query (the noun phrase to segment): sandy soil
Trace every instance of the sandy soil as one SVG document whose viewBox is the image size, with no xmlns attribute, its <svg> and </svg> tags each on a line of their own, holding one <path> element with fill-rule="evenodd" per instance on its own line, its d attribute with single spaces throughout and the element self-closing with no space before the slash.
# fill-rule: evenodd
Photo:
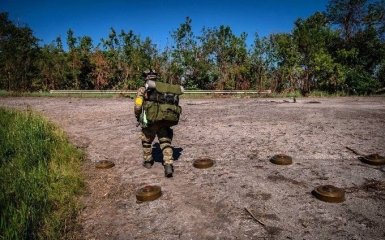
<svg viewBox="0 0 385 240">
<path fill-rule="evenodd" d="M 139 138 L 140 130 L 133 115 L 133 100 L 123 98 L 105 99 L 55 98 L 0 98 L 0 105 L 22 108 L 29 106 L 42 113 L 65 130 L 76 145 L 85 149 L 87 156 L 84 168 L 87 180 L 87 194 L 82 197 L 84 208 L 79 217 L 80 229 L 78 235 L 80 239 L 385 239 L 385 166 L 374 166 L 363 163 L 346 146 L 365 154 L 378 153 L 385 156 L 385 97 L 349 98 L 315 99 L 298 99 L 297 103 L 287 102 L 283 99 L 235 98 L 182 100 L 183 115 L 179 125 L 174 127 L 175 173 L 172 179 L 164 178 L 162 164 L 158 162 L 149 170 L 141 166 L 141 144 Z M 325 203 L 312 196 L 311 191 L 317 186 L 330 184 L 342 188 L 346 193 L 346 201 L 342 203 Z M 138 204 L 134 192 L 147 185 L 161 185 L 163 194 L 158 200 Z M 268 159 L 279 152 L 292 156 L 294 163 L 288 166 L 273 165 Z M 214 167 L 202 170 L 191 167 L 193 160 L 202 157 L 215 159 Z M 100 160 L 112 160 L 117 165 L 110 169 L 95 169 L 95 163 Z M 160 162 L 159 145 L 155 144 L 156 160 Z M 252 218 L 245 208 L 249 210 L 265 227 Z M 321 103 L 309 103 L 315 100 Z"/>
</svg>

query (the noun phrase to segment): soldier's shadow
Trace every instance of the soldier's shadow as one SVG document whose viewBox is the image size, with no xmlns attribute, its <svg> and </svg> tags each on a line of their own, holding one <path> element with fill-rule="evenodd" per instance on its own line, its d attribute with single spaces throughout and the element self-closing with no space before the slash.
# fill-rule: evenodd
<svg viewBox="0 0 385 240">
<path fill-rule="evenodd" d="M 155 162 L 159 162 L 162 163 L 163 161 L 163 154 L 160 147 L 159 143 L 154 143 L 153 147 L 152 148 L 152 155 Z M 182 154 L 183 148 L 177 147 L 172 147 L 173 149 L 173 157 L 174 161 L 177 161 Z"/>
</svg>

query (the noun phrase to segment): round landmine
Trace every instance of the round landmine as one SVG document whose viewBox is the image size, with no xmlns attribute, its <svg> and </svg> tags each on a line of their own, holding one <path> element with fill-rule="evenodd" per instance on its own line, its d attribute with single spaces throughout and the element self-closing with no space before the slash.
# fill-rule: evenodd
<svg viewBox="0 0 385 240">
<path fill-rule="evenodd" d="M 318 199 L 322 201 L 333 203 L 339 203 L 345 201 L 345 192 L 341 189 L 331 185 L 325 185 L 317 187 L 311 193 Z"/>
<path fill-rule="evenodd" d="M 111 168 L 115 166 L 114 162 L 106 160 L 102 160 L 102 161 L 97 162 L 95 166 L 96 168 L 103 169 Z"/>
<path fill-rule="evenodd" d="M 284 154 L 278 154 L 274 156 L 270 159 L 270 163 L 271 162 L 278 165 L 288 165 L 292 164 L 292 157 L 288 156 Z"/>
<path fill-rule="evenodd" d="M 372 165 L 384 165 L 385 163 L 385 157 L 381 156 L 378 154 L 369 154 L 371 155 L 361 156 L 359 158 L 360 160 L 365 163 Z"/>
<path fill-rule="evenodd" d="M 155 200 L 161 196 L 162 195 L 161 188 L 162 187 L 149 185 L 139 189 L 136 193 L 136 198 L 138 202 L 151 201 Z"/>
<path fill-rule="evenodd" d="M 203 169 L 212 167 L 214 165 L 214 161 L 212 159 L 208 158 L 201 158 L 199 159 L 195 159 L 193 162 L 193 166 L 196 168 Z"/>
</svg>

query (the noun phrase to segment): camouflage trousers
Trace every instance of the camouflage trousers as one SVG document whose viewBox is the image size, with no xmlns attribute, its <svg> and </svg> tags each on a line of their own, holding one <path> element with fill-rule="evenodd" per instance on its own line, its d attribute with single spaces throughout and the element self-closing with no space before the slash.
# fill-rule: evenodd
<svg viewBox="0 0 385 240">
<path fill-rule="evenodd" d="M 170 127 L 166 127 L 155 125 L 150 126 L 142 129 L 141 138 L 143 150 L 143 155 L 144 161 L 153 161 L 152 150 L 152 143 L 157 135 L 160 147 L 163 154 L 163 158 L 164 164 L 173 164 L 173 150 L 171 144 L 173 135 L 173 131 Z"/>
</svg>

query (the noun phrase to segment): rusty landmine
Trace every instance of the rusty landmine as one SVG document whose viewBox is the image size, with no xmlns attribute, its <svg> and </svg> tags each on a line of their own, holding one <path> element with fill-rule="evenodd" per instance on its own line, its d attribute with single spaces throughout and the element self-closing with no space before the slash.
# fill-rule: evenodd
<svg viewBox="0 0 385 240">
<path fill-rule="evenodd" d="M 359 158 L 360 160 L 365 163 L 372 165 L 384 165 L 385 163 L 385 157 L 381 156 L 378 154 L 369 154 L 371 155 L 361 156 Z"/>
<path fill-rule="evenodd" d="M 292 157 L 289 156 L 284 154 L 276 154 L 278 155 L 274 155 L 270 160 L 270 162 L 271 162 L 278 165 L 288 165 L 292 164 Z"/>
<path fill-rule="evenodd" d="M 162 195 L 161 188 L 160 186 L 154 186 L 148 185 L 140 189 L 136 192 L 136 198 L 138 202 L 152 201 L 157 199 Z"/>
<path fill-rule="evenodd" d="M 95 166 L 96 168 L 103 169 L 111 168 L 115 166 L 114 162 L 106 160 L 102 160 L 102 161 L 97 162 Z"/>
<path fill-rule="evenodd" d="M 345 201 L 345 194 L 344 190 L 341 189 L 331 185 L 324 185 L 322 186 L 316 187 L 312 192 L 313 195 L 318 199 L 322 201 L 333 203 L 339 203 Z"/>
<path fill-rule="evenodd" d="M 212 167 L 214 165 L 214 161 L 212 159 L 208 158 L 201 158 L 199 159 L 195 159 L 193 162 L 193 166 L 196 168 L 203 169 Z"/>
</svg>

